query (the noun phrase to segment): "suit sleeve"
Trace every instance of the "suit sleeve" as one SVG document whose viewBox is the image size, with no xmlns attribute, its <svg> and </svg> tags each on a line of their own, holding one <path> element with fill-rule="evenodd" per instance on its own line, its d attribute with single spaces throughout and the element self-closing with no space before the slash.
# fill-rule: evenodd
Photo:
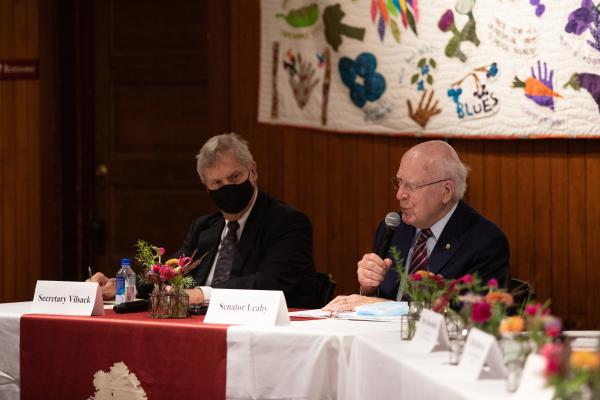
<svg viewBox="0 0 600 400">
<path fill-rule="evenodd" d="M 234 277 L 214 287 L 271 290 L 282 290 L 288 294 L 300 281 L 304 276 L 314 270 L 312 256 L 312 227 L 307 217 L 300 212 L 287 210 L 281 218 L 269 220 L 264 226 L 265 234 L 259 246 L 252 251 L 260 251 L 260 260 L 254 272 L 240 277 Z"/>
</svg>

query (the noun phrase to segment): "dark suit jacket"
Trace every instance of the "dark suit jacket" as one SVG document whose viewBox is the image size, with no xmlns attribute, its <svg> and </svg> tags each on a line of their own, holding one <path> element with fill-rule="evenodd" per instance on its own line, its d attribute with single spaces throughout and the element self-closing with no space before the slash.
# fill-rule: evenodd
<svg viewBox="0 0 600 400">
<path fill-rule="evenodd" d="M 229 280 L 212 287 L 218 288 L 282 290 L 285 294 L 288 307 L 301 307 L 312 306 L 319 295 L 315 276 L 312 248 L 312 226 L 306 215 L 271 197 L 264 192 L 259 191 L 256 201 L 243 229 L 239 242 L 239 253 L 235 259 Z M 178 254 L 190 255 L 197 249 L 197 257 L 207 254 L 203 261 L 196 269 L 194 278 L 198 286 L 204 285 L 216 255 L 225 223 L 224 216 L 219 212 L 197 218 L 191 225 L 190 229 Z"/>
<path fill-rule="evenodd" d="M 477 273 L 484 283 L 492 278 L 497 279 L 501 287 L 506 287 L 509 280 L 509 248 L 506 236 L 495 224 L 479 214 L 465 202 L 460 201 L 456 209 L 443 230 L 429 258 L 427 269 L 446 278 L 451 279 L 459 278 L 466 274 Z M 395 247 L 401 252 L 401 256 L 406 260 L 416 229 L 401 222 L 393 236 L 390 245 Z M 397 273 L 393 266 L 384 279 L 379 289 L 379 296 L 392 299 L 396 298 L 399 285 Z M 384 225 L 382 221 L 376 233 L 375 244 L 381 240 Z M 391 254 L 388 250 L 388 257 L 391 258 Z"/>
</svg>

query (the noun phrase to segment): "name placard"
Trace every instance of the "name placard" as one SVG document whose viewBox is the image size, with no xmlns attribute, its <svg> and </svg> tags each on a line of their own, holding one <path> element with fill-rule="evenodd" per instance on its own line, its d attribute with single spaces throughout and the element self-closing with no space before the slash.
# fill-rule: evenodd
<svg viewBox="0 0 600 400">
<path fill-rule="evenodd" d="M 89 316 L 90 315 L 105 315 L 101 292 L 98 283 L 92 282 L 49 281 L 39 280 L 37 282 L 35 292 L 31 309 L 31 313 Z"/>
<path fill-rule="evenodd" d="M 530 354 L 527 359 L 523 370 L 519 386 L 512 399 L 525 400 L 533 399 L 540 400 L 553 400 L 555 393 L 554 388 L 546 386 L 546 379 L 544 375 L 544 371 L 546 366 L 546 361 L 543 356 L 536 354 Z"/>
<path fill-rule="evenodd" d="M 476 380 L 481 377 L 485 364 L 490 368 L 486 372 L 486 378 L 504 378 L 506 374 L 505 368 L 501 351 L 495 337 L 476 328 L 472 328 L 469 333 L 459 365 L 459 367 L 463 372 L 467 379 Z"/>
<path fill-rule="evenodd" d="M 411 344 L 419 350 L 428 353 L 434 350 L 445 350 L 449 349 L 449 341 L 444 318 L 441 314 L 432 311 L 424 308 L 421 313 L 420 318 L 417 324 L 414 337 Z"/>
<path fill-rule="evenodd" d="M 204 322 L 209 323 L 251 325 L 288 325 L 290 321 L 286 303 L 283 291 L 253 290 L 229 289 L 213 289 L 207 313 Z"/>
</svg>

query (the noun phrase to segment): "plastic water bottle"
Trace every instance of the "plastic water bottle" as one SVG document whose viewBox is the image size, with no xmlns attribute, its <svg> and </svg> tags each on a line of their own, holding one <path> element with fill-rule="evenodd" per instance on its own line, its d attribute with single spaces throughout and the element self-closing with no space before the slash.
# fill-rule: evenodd
<svg viewBox="0 0 600 400">
<path fill-rule="evenodd" d="M 136 296 L 136 277 L 134 272 L 131 268 L 131 261 L 127 258 L 121 258 L 121 267 L 116 276 L 116 292 L 115 303 L 120 304 L 124 302 L 134 301 Z"/>
</svg>

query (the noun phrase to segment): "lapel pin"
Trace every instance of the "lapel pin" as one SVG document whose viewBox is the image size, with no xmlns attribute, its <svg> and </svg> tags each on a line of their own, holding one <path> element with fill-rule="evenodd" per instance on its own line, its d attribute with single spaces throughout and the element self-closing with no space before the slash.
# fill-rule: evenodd
<svg viewBox="0 0 600 400">
<path fill-rule="evenodd" d="M 451 248 L 451 244 L 450 243 L 446 243 L 448 244 L 445 244 L 444 248 L 445 250 L 449 250 Z"/>
</svg>

